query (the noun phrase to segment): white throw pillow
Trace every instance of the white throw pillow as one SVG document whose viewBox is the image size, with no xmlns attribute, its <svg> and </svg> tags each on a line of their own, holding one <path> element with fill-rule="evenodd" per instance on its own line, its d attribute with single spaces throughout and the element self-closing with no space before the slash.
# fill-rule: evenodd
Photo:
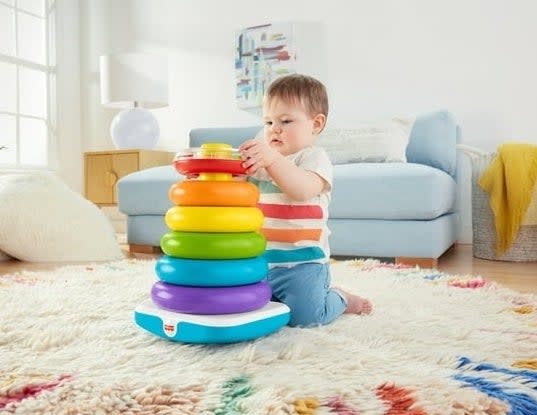
<svg viewBox="0 0 537 415">
<path fill-rule="evenodd" d="M 325 149 L 333 164 L 343 164 L 361 162 L 406 162 L 406 151 L 415 118 L 395 118 L 390 120 L 383 121 L 358 123 L 351 126 L 341 127 L 327 127 L 318 138 L 317 144 Z"/>
<path fill-rule="evenodd" d="M 38 262 L 72 262 L 113 260 L 124 258 L 117 241 L 113 227 L 101 210 L 77 193 L 72 190 L 54 174 L 47 172 L 19 172 L 15 173 L 0 173 L 0 250 L 20 260 Z"/>
</svg>

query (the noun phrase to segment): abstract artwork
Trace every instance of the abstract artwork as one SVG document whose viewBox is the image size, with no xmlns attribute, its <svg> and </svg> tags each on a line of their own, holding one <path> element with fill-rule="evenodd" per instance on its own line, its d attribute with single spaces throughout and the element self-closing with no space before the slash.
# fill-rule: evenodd
<svg viewBox="0 0 537 415">
<path fill-rule="evenodd" d="M 264 92 L 272 80 L 283 75 L 296 72 L 295 63 L 295 53 L 293 41 L 293 23 L 278 23 L 249 27 L 237 32 L 235 65 L 236 77 L 236 95 L 238 107 L 242 109 L 253 109 L 261 107 Z"/>
</svg>

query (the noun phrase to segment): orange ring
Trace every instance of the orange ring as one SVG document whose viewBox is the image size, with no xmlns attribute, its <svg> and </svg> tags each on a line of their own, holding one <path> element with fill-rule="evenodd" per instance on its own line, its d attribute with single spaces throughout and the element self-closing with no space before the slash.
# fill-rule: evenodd
<svg viewBox="0 0 537 415">
<path fill-rule="evenodd" d="M 186 180 L 173 184 L 169 190 L 169 198 L 175 206 L 238 206 L 245 207 L 256 206 L 259 196 L 259 191 L 257 187 L 251 183 L 247 182 L 233 181 L 208 181 Z"/>
</svg>

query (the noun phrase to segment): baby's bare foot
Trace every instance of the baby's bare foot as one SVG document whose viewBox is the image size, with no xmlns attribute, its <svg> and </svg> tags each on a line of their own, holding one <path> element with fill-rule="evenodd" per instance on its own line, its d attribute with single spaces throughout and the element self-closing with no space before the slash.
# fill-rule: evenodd
<svg viewBox="0 0 537 415">
<path fill-rule="evenodd" d="M 344 313 L 351 314 L 371 314 L 373 307 L 370 301 L 364 298 L 348 292 L 339 288 L 333 288 L 337 291 L 343 295 L 347 302 L 347 307 Z"/>
</svg>

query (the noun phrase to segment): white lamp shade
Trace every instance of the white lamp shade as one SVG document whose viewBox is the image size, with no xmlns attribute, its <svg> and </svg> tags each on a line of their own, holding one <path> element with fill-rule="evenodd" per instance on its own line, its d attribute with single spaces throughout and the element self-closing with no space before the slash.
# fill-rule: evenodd
<svg viewBox="0 0 537 415">
<path fill-rule="evenodd" d="M 121 53 L 123 54 L 104 55 L 100 57 L 100 73 L 101 103 L 105 106 L 113 108 L 126 108 L 133 107 L 135 103 L 144 108 L 160 108 L 168 105 L 168 65 L 166 57 L 154 55 L 137 53 Z"/>
</svg>

